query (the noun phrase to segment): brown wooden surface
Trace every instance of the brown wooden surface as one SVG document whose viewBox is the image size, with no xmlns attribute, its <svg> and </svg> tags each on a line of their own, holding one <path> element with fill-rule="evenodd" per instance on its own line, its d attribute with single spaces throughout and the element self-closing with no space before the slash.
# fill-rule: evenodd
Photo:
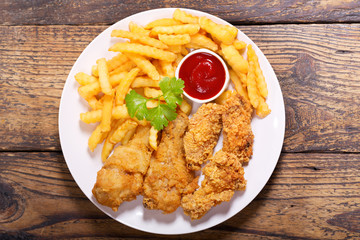
<svg viewBox="0 0 360 240">
<path fill-rule="evenodd" d="M 356 1 L 316 1 L 215 1 L 190 1 L 185 3 L 173 1 L 121 1 L 61 1 L 0 1 L 0 209 L 0 239 L 116 238 L 129 239 L 337 239 L 360 239 L 360 23 L 360 4 Z M 286 130 L 283 149 L 279 162 L 269 182 L 251 204 L 229 220 L 210 229 L 196 233 L 178 236 L 164 236 L 146 233 L 133 229 L 116 222 L 97 209 L 83 194 L 74 181 L 68 170 L 61 152 L 58 134 L 58 110 L 62 89 L 70 69 L 83 49 L 110 24 L 139 11 L 161 7 L 184 7 L 197 9 L 214 14 L 235 24 L 252 23 L 256 25 L 236 25 L 260 47 L 275 70 L 283 92 L 286 110 Z"/>
<path fill-rule="evenodd" d="M 276 169 L 271 179 L 256 199 L 241 212 L 225 222 L 209 230 L 182 236 L 182 239 L 238 239 L 239 237 L 259 239 L 266 237 L 275 239 L 294 238 L 320 239 L 331 238 L 343 239 L 347 237 L 359 237 L 360 225 L 360 213 L 359 209 L 360 187 L 360 154 L 302 154 L 284 153 L 280 158 Z M 0 153 L 0 172 L 2 177 L 0 181 L 1 212 L 0 225 L 3 231 L 3 237 L 10 236 L 21 237 L 21 236 L 65 238 L 72 237 L 112 237 L 135 238 L 159 238 L 161 235 L 153 235 L 132 229 L 112 220 L 99 210 L 86 198 L 73 180 L 68 170 L 61 153 L 56 152 L 36 153 L 19 153 Z"/>
<path fill-rule="evenodd" d="M 0 2 L 0 24 L 7 25 L 34 25 L 65 24 L 74 25 L 109 24 L 114 23 L 126 17 L 139 12 L 159 8 L 187 8 L 199 10 L 213 14 L 233 23 L 254 23 L 258 24 L 279 23 L 306 23 L 310 22 L 329 23 L 360 22 L 360 2 L 351 0 L 336 1 L 328 0 L 281 0 L 271 1 L 257 0 L 253 1 L 217 0 L 197 1 L 199 0 L 177 1 L 169 0 L 165 1 L 147 0 L 149 1 L 137 0 L 124 0 L 120 1 L 113 0 L 104 2 L 99 0 L 59 1 L 38 1 L 17 0 L 13 1 L 4 1 Z"/>
</svg>

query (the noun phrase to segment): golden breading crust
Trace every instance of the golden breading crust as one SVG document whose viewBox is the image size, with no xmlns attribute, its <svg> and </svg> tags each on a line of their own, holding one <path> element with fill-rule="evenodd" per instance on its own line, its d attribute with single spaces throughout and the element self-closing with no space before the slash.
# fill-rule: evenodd
<svg viewBox="0 0 360 240">
<path fill-rule="evenodd" d="M 199 219 L 209 211 L 212 207 L 217 205 L 224 201 L 229 201 L 232 197 L 235 190 L 244 190 L 246 186 L 246 182 L 244 178 L 244 169 L 234 154 L 219 150 L 214 156 L 210 158 L 210 162 L 204 167 L 203 171 L 204 179 L 201 184 L 201 187 L 192 194 L 185 195 L 182 200 L 181 204 L 185 214 L 190 216 L 193 219 Z"/>
<path fill-rule="evenodd" d="M 178 115 L 176 119 L 170 122 L 168 126 L 163 131 L 161 141 L 156 152 L 155 157 L 151 159 L 150 166 L 144 180 L 143 191 L 143 204 L 145 208 L 162 210 L 165 214 L 173 212 L 179 207 L 182 196 L 184 192 L 193 192 L 197 186 L 196 181 L 194 184 L 194 174 L 186 167 L 185 162 L 183 139 L 183 137 L 188 126 L 188 116 L 179 110 Z"/>
<path fill-rule="evenodd" d="M 126 145 L 117 147 L 114 151 L 114 154 L 105 161 L 104 165 L 97 175 L 97 180 L 92 191 L 95 197 L 100 204 L 110 207 L 116 212 L 120 204 L 124 201 L 130 201 L 136 199 L 137 195 L 141 194 L 143 182 L 143 174 L 145 174 L 149 166 L 152 152 L 152 149 L 149 145 L 149 137 L 150 125 L 146 126 L 139 126 L 136 133 L 131 141 Z"/>
<path fill-rule="evenodd" d="M 207 213 L 212 207 L 217 205 L 224 201 L 229 201 L 236 190 L 244 190 L 246 187 L 246 181 L 244 178 L 244 170 L 242 166 L 242 162 L 248 162 L 252 154 L 253 136 L 251 128 L 251 118 L 252 110 L 250 104 L 239 95 L 232 95 L 225 101 L 225 111 L 222 116 L 223 130 L 224 137 L 223 144 L 223 149 L 219 151 L 209 158 L 209 162 L 205 166 L 202 171 L 204 179 L 201 183 L 201 187 L 192 193 L 187 194 L 182 198 L 181 205 L 184 210 L 184 213 L 194 219 L 199 219 Z"/>
<path fill-rule="evenodd" d="M 232 95 L 226 100 L 225 105 L 226 110 L 222 117 L 223 127 L 223 151 L 230 152 L 234 154 L 239 158 L 241 162 L 248 162 L 252 154 L 252 148 L 254 136 L 251 127 L 251 122 L 253 110 L 249 102 L 239 95 L 237 93 L 236 95 Z"/>
<path fill-rule="evenodd" d="M 224 111 L 224 106 L 212 103 L 211 103 L 201 105 L 201 106 L 189 121 L 189 129 L 184 138 L 184 144 L 186 156 L 187 167 L 192 170 L 200 170 L 202 164 L 206 162 L 209 156 L 213 155 L 213 150 L 217 143 L 222 127 L 221 121 L 221 117 Z"/>
</svg>

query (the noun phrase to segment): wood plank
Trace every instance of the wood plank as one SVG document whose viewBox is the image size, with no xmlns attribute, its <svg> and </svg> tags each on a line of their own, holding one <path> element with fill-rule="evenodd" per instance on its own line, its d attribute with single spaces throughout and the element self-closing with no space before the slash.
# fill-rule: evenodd
<svg viewBox="0 0 360 240">
<path fill-rule="evenodd" d="M 336 151 L 359 152 L 360 146 L 360 112 L 358 111 L 360 104 L 360 25 L 312 25 L 308 26 L 298 25 L 276 25 L 274 26 L 257 26 L 246 28 L 241 28 L 262 50 L 272 65 L 279 80 L 284 97 L 286 112 L 286 131 L 284 145 L 284 151 Z"/>
<path fill-rule="evenodd" d="M 282 88 L 286 107 L 286 134 L 283 150 L 288 152 L 315 151 L 360 152 L 360 113 L 358 109 L 360 102 L 360 24 L 341 24 L 339 25 L 293 25 L 243 26 L 239 27 L 261 48 L 274 68 Z M 62 88 L 68 73 L 79 54 L 95 36 L 104 30 L 106 26 L 1 26 L 0 31 L 0 94 L 5 97 L 0 98 L 0 121 L 3 126 L 0 130 L 0 150 L 60 150 L 57 126 L 58 109 Z"/>
<path fill-rule="evenodd" d="M 65 81 L 72 66 L 81 52 L 91 41 L 97 35 L 102 31 L 105 27 L 46 27 L 40 27 L 23 26 L 19 27 L 0 27 L 0 70 L 1 78 L 0 92 L 3 97 L 0 100 L 0 119 L 3 127 L 0 131 L 2 135 L 0 149 L 15 150 L 60 150 L 57 121 L 60 98 Z"/>
<path fill-rule="evenodd" d="M 182 239 L 297 239 L 335 239 L 360 238 L 359 222 L 360 218 L 359 204 L 360 194 L 360 154 L 313 154 L 309 153 L 297 154 L 286 153 L 281 155 L 279 162 L 269 182 L 257 197 L 242 211 L 230 219 L 219 225 L 201 232 L 182 236 Z M 83 194 L 73 180 L 67 168 L 61 153 L 53 152 L 40 153 L 36 152 L 27 152 L 9 153 L 1 152 L 0 157 L 0 238 L 10 239 L 15 238 L 65 238 L 96 237 L 100 238 L 119 237 L 126 239 L 155 238 L 177 239 L 179 236 L 163 236 L 149 234 L 129 228 L 111 219 L 95 207 Z"/>
<path fill-rule="evenodd" d="M 150 0 L 146 2 L 137 0 L 113 1 L 108 1 L 104 4 L 98 1 L 88 1 L 82 0 L 74 2 L 68 1 L 59 2 L 54 0 L 45 2 L 39 1 L 34 1 L 19 0 L 15 1 L 4 1 L 0 2 L 0 25 L 30 25 L 67 24 L 71 25 L 84 24 L 111 24 L 133 14 L 143 11 L 151 9 L 171 7 L 180 7 L 200 10 L 217 16 L 230 22 L 239 24 L 260 23 L 310 23 L 319 22 L 323 23 L 336 22 L 360 22 L 360 3 L 357 1 L 338 1 L 320 0 L 308 1 L 304 0 L 270 1 L 244 1 L 240 2 L 232 0 L 224 0 L 220 1 L 212 0 L 202 4 L 197 1 L 192 0 L 184 2 L 185 1 L 160 1 Z"/>
</svg>

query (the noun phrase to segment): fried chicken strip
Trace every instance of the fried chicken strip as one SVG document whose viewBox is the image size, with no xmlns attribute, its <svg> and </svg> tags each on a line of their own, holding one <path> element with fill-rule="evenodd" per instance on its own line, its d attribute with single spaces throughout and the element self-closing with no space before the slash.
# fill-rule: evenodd
<svg viewBox="0 0 360 240">
<path fill-rule="evenodd" d="M 203 216 L 213 207 L 225 201 L 229 201 L 236 190 L 244 190 L 246 187 L 246 181 L 244 178 L 244 170 L 242 166 L 242 162 L 248 162 L 252 154 L 253 134 L 251 128 L 251 118 L 252 110 L 248 102 L 239 95 L 232 95 L 225 101 L 225 111 L 222 116 L 224 140 L 223 141 L 223 149 L 219 151 L 213 156 L 209 158 L 209 161 L 203 169 L 204 180 L 201 183 L 201 187 L 192 193 L 185 195 L 182 199 L 181 204 L 185 214 L 189 215 L 192 219 L 199 219 Z"/>
<path fill-rule="evenodd" d="M 135 200 L 137 195 L 141 194 L 143 183 L 143 176 L 146 173 L 149 166 L 152 152 L 152 149 L 149 144 L 149 137 L 150 125 L 147 126 L 140 126 L 138 127 L 134 136 L 127 145 L 122 145 L 117 147 L 112 155 L 105 161 L 104 165 L 97 175 L 97 180 L 92 191 L 95 197 L 100 204 L 110 207 L 116 212 L 121 202 Z"/>
<path fill-rule="evenodd" d="M 228 99 L 226 100 L 225 105 L 226 110 L 222 117 L 223 127 L 223 150 L 235 154 L 239 158 L 241 162 L 248 162 L 252 154 L 252 148 L 254 136 L 251 127 L 251 122 L 253 110 L 249 102 L 242 97 L 238 94 L 234 95 L 230 95 Z"/>
<path fill-rule="evenodd" d="M 224 106 L 212 103 L 202 105 L 189 121 L 189 129 L 186 134 L 184 138 L 184 145 L 186 156 L 187 167 L 192 170 L 200 170 L 203 163 L 213 154 L 213 150 L 216 145 L 222 128 L 221 119 L 222 114 L 224 111 Z"/>
<path fill-rule="evenodd" d="M 180 111 L 176 119 L 170 122 L 168 126 L 162 131 L 162 137 L 154 158 L 151 161 L 150 166 L 144 180 L 143 191 L 143 204 L 145 208 L 162 210 L 165 214 L 173 212 L 180 206 L 181 197 L 185 191 L 192 192 L 197 187 L 196 180 L 194 186 L 194 176 L 192 172 L 186 168 L 184 154 L 183 137 L 188 126 L 188 117 L 184 113 Z"/>
<path fill-rule="evenodd" d="M 240 162 L 234 154 L 220 150 L 212 157 L 210 159 L 209 163 L 204 167 L 203 171 L 204 179 L 201 184 L 201 187 L 192 194 L 185 195 L 182 199 L 181 204 L 185 214 L 190 216 L 192 220 L 199 219 L 203 216 L 213 207 L 225 201 L 229 201 L 232 197 L 235 190 L 243 190 L 246 186 L 246 182 L 244 178 L 244 170 Z"/>
</svg>

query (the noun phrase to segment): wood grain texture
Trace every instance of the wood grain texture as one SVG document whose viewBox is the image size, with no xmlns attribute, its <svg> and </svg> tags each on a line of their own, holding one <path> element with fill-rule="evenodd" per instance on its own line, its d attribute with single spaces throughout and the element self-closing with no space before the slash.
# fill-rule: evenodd
<svg viewBox="0 0 360 240">
<path fill-rule="evenodd" d="M 31 1 L 21 0 L 11 1 L 8 0 L 0 2 L 0 24 L 5 25 L 35 25 L 64 24 L 74 25 L 83 24 L 110 24 L 138 12 L 151 9 L 172 7 L 176 8 L 180 7 L 200 10 L 215 15 L 233 23 L 243 24 L 254 23 L 300 23 L 319 22 L 323 23 L 330 22 L 360 22 L 360 1 L 345 0 L 341 1 L 319 0 L 310 1 L 304 0 L 286 0 L 266 1 L 262 0 L 250 1 L 244 1 L 226 0 L 218 1 L 214 0 L 208 1 L 173 1 L 169 0 L 163 1 L 148 0 L 150 1 L 128 0 L 119 1 L 114 0 L 108 1 L 87 1 L 83 0 L 77 1 Z"/>
<path fill-rule="evenodd" d="M 11 150 L 60 150 L 57 121 L 60 98 L 65 81 L 72 66 L 81 52 L 89 43 L 92 39 L 102 31 L 104 27 L 83 27 L 79 28 L 51 27 L 40 27 L 22 26 L 20 27 L 0 27 L 0 72 L 1 78 L 0 92 L 3 97 L 0 100 L 0 121 L 3 127 L 0 131 L 2 135 L 0 149 Z"/>
<path fill-rule="evenodd" d="M 257 197 L 244 210 L 225 222 L 210 229 L 196 233 L 181 236 L 181 239 L 347 239 L 360 237 L 359 223 L 360 219 L 360 154 L 325 154 L 297 153 L 295 154 L 282 154 L 278 164 L 269 182 Z M 165 236 L 149 234 L 129 228 L 113 220 L 101 212 L 87 199 L 76 185 L 67 169 L 62 154 L 57 152 L 35 153 L 28 152 L 10 153 L 2 152 L 0 158 L 0 239 L 7 239 L 61 239 L 86 237 L 99 238 L 145 239 L 178 239 L 180 236 Z"/>
<path fill-rule="evenodd" d="M 284 145 L 284 151 L 331 151 L 360 152 L 360 114 L 359 110 L 360 102 L 360 25 L 276 25 L 274 26 L 256 26 L 248 28 L 241 28 L 262 50 L 270 62 L 279 80 L 284 97 L 286 112 L 286 131 Z"/>
<path fill-rule="evenodd" d="M 238 27 L 243 31 L 259 46 L 271 63 L 278 77 L 283 92 L 286 109 L 286 132 L 283 152 L 307 152 L 311 151 L 330 152 L 360 152 L 360 113 L 358 109 L 360 102 L 360 24 L 340 24 L 338 25 L 278 25 L 244 26 Z M 2 125 L 0 129 L 0 150 L 6 151 L 27 150 L 60 151 L 57 121 L 61 92 L 68 73 L 81 51 L 107 26 L 0 26 L 0 95 L 0 121 Z"/>
</svg>

